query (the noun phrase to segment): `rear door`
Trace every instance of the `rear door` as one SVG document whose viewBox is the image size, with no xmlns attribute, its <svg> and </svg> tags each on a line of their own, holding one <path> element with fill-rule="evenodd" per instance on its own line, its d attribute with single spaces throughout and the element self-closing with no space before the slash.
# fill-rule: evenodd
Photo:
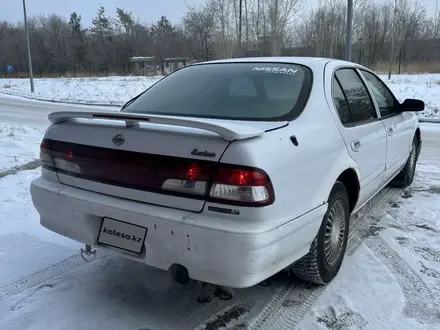
<svg viewBox="0 0 440 330">
<path fill-rule="evenodd" d="M 382 122 L 385 128 L 387 135 L 387 147 L 385 181 L 387 181 L 395 175 L 406 162 L 409 155 L 411 140 L 411 127 L 410 120 L 411 114 L 399 111 L 399 103 L 392 93 L 388 88 L 377 76 L 370 72 L 364 70 L 360 70 L 368 86 L 380 112 Z"/>
<path fill-rule="evenodd" d="M 367 89 L 357 71 L 353 68 L 341 68 L 336 70 L 332 78 L 331 86 L 333 102 L 340 119 L 338 125 L 350 156 L 354 159 L 359 166 L 360 174 L 360 182 L 361 190 L 358 205 L 362 204 L 372 196 L 380 187 L 382 182 L 385 169 L 386 147 L 386 135 L 384 127 L 382 123 L 378 118 L 378 114 Z"/>
</svg>

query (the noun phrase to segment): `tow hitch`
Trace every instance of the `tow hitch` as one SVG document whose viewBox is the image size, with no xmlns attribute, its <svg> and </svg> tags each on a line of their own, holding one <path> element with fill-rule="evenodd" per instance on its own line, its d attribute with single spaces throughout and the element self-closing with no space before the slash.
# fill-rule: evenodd
<svg viewBox="0 0 440 330">
<path fill-rule="evenodd" d="M 95 260 L 96 258 L 96 249 L 92 249 L 90 245 L 85 245 L 85 249 L 81 248 L 80 252 L 81 254 L 82 259 L 86 262 L 91 262 Z"/>
</svg>

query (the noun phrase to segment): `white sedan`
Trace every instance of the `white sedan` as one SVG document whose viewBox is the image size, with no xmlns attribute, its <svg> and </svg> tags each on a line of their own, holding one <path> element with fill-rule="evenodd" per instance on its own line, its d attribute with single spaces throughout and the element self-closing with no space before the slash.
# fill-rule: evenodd
<svg viewBox="0 0 440 330">
<path fill-rule="evenodd" d="M 191 65 L 170 74 L 127 103 L 118 113 L 87 112 L 57 112 L 49 115 L 50 125 L 41 144 L 41 176 L 31 183 L 32 199 L 45 228 L 91 247 L 110 249 L 126 257 L 169 272 L 179 283 L 187 283 L 190 279 L 232 288 L 250 287 L 289 267 L 301 278 L 320 284 L 328 283 L 337 275 L 344 258 L 349 229 L 349 218 L 389 182 L 405 187 L 412 183 L 422 142 L 418 120 L 414 112 L 424 110 L 424 101 L 409 99 L 400 104 L 387 86 L 370 70 L 353 63 L 321 58 L 272 57 L 223 60 Z"/>
</svg>

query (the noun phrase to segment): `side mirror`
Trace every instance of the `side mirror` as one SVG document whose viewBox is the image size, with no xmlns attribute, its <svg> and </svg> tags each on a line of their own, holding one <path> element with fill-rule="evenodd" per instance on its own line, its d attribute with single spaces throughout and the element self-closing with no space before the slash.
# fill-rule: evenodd
<svg viewBox="0 0 440 330">
<path fill-rule="evenodd" d="M 416 99 L 406 99 L 401 105 L 400 109 L 404 112 L 415 112 L 422 111 L 425 109 L 425 105 L 424 101 Z"/>
</svg>

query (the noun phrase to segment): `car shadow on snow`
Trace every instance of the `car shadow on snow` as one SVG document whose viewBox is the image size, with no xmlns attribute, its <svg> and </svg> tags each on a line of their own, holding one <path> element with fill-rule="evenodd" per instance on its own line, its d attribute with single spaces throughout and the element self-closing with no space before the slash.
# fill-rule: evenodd
<svg viewBox="0 0 440 330">
<path fill-rule="evenodd" d="M 50 314 L 52 328 L 73 329 L 143 329 L 156 330 L 179 329 L 217 329 L 223 327 L 234 329 L 243 329 L 247 327 L 247 321 L 258 315 L 283 285 L 298 280 L 283 272 L 273 277 L 270 285 L 263 286 L 259 285 L 249 289 L 237 290 L 233 300 L 223 300 L 213 286 L 210 293 L 213 297 L 209 302 L 199 303 L 197 299 L 201 288 L 200 284 L 194 281 L 182 286 L 174 282 L 166 272 L 152 268 L 146 265 L 120 257 L 111 255 L 81 266 L 48 283 L 44 283 L 8 300 L 6 306 L 0 306 L 0 329 L 9 322 L 20 328 L 25 327 L 23 313 L 27 314 L 27 319 L 37 328 L 43 328 L 47 321 L 45 316 Z M 298 302 L 291 300 L 290 308 L 301 303 L 301 296 Z"/>
</svg>

